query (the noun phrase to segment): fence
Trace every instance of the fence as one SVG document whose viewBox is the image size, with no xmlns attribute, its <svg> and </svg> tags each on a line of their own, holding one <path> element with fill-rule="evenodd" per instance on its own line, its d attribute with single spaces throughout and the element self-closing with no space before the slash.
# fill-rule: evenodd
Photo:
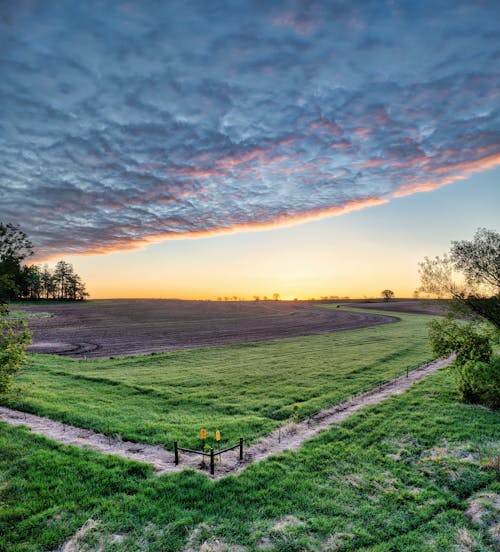
<svg viewBox="0 0 500 552">
<path fill-rule="evenodd" d="M 174 459 L 175 465 L 179 465 L 179 450 L 187 453 L 202 455 L 201 456 L 210 458 L 210 472 L 213 476 L 215 472 L 215 456 L 235 449 L 239 447 L 239 458 L 240 462 L 243 461 L 243 447 L 244 439 L 240 438 L 238 443 L 234 445 L 218 450 L 214 450 L 214 448 L 210 448 L 210 452 L 208 452 L 180 447 L 178 446 L 178 442 L 174 440 Z"/>
</svg>

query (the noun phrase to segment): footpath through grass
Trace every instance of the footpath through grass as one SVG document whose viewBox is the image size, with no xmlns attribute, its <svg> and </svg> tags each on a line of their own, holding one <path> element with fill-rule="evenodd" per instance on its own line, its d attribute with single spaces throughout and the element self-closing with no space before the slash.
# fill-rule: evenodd
<svg viewBox="0 0 500 552">
<path fill-rule="evenodd" d="M 480 552 L 494 549 L 494 497 L 500 494 L 499 472 L 494 466 L 495 455 L 500 454 L 500 414 L 487 409 L 458 403 L 451 372 L 446 369 L 411 388 L 408 392 L 362 411 L 305 444 L 297 453 L 289 452 L 254 465 L 239 476 L 212 482 L 202 475 L 189 472 L 155 478 L 147 467 L 54 443 L 0 422 L 0 549 L 8 552 L 54 550 L 90 518 L 97 523 L 80 541 L 78 550 L 135 551 L 199 550 L 202 543 L 216 544 L 218 550 L 318 551 L 323 550 L 416 551 L 420 552 L 466 550 Z M 467 509 L 474 514 L 475 523 L 466 516 Z"/>
<path fill-rule="evenodd" d="M 222 432 L 222 444 L 235 443 L 241 435 L 249 442 L 267 434 L 290 418 L 293 406 L 298 405 L 298 413 L 301 418 L 347 399 L 418 366 L 432 358 L 427 339 L 428 316 L 398 314 L 400 322 L 324 335 L 113 359 L 74 360 L 48 355 L 30 355 L 29 365 L 16 380 L 24 388 L 21 396 L 10 398 L 9 406 L 65 422 L 80 427 L 120 436 L 124 439 L 165 445 L 170 449 L 175 439 L 184 446 L 199 447 L 199 429 L 205 427 L 212 439 L 217 428 Z"/>
</svg>

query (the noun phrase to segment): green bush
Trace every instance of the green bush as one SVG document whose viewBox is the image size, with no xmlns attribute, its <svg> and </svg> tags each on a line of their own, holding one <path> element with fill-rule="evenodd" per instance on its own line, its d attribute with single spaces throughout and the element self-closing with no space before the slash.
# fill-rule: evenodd
<svg viewBox="0 0 500 552">
<path fill-rule="evenodd" d="M 456 366 L 456 371 L 457 387 L 464 401 L 474 403 L 478 403 L 491 408 L 500 408 L 500 357 L 496 356 L 490 363 L 470 361 Z"/>
<path fill-rule="evenodd" d="M 491 338 L 490 333 L 476 324 L 471 323 L 467 324 L 462 324 L 447 317 L 445 318 L 432 320 L 429 324 L 429 339 L 432 350 L 439 356 L 447 356 L 452 353 L 456 353 L 456 364 L 462 365 L 470 361 L 490 363 L 492 353 Z"/>
</svg>

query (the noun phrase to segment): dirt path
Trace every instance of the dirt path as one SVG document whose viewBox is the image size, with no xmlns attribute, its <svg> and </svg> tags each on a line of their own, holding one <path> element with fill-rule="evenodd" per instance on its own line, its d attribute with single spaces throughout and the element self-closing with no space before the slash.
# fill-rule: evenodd
<svg viewBox="0 0 500 552">
<path fill-rule="evenodd" d="M 412 385 L 450 363 L 454 359 L 450 357 L 429 363 L 384 384 L 328 409 L 322 411 L 310 418 L 301 422 L 281 427 L 249 447 L 245 448 L 244 461 L 239 463 L 238 451 L 225 452 L 216 465 L 216 472 L 212 479 L 218 479 L 226 475 L 240 473 L 250 464 L 286 450 L 297 450 L 306 441 L 332 425 L 340 422 L 365 406 L 376 404 L 393 395 L 401 394 Z M 40 434 L 65 444 L 86 447 L 105 454 L 112 454 L 140 462 L 151 464 L 157 474 L 178 472 L 187 468 L 197 469 L 208 475 L 207 467 L 200 467 L 200 456 L 181 453 L 179 466 L 174 465 L 174 453 L 158 446 L 129 442 L 111 438 L 102 434 L 68 425 L 44 418 L 0 406 L 0 420 L 16 426 L 22 425 L 31 428 L 34 433 Z"/>
</svg>

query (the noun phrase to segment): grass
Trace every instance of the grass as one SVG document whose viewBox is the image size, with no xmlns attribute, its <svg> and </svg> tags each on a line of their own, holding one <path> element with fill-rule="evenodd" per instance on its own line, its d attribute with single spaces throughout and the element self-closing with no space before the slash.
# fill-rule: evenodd
<svg viewBox="0 0 500 552">
<path fill-rule="evenodd" d="M 116 551 L 136 550 L 159 551 L 198 549 L 205 541 L 231 550 L 314 551 L 326 550 L 379 551 L 494 550 L 494 543 L 487 527 L 495 520 L 492 506 L 485 506 L 481 524 L 470 522 L 465 512 L 475 497 L 499 495 L 500 489 L 499 474 L 491 462 L 500 452 L 500 418 L 498 412 L 457 402 L 452 375 L 448 369 L 431 376 L 405 393 L 362 411 L 306 443 L 298 452 L 288 452 L 252 466 L 240 475 L 213 482 L 191 471 L 155 478 L 145 466 L 56 444 L 22 429 L 0 424 L 0 549 L 9 552 L 55 549 L 90 518 L 98 524 L 84 536 L 78 549 Z"/>
<path fill-rule="evenodd" d="M 432 357 L 427 341 L 427 316 L 399 314 L 400 322 L 385 325 L 324 335 L 122 358 L 91 360 L 75 360 L 46 355 L 30 355 L 28 366 L 16 380 L 25 389 L 21 395 L 9 398 L 9 406 L 108 434 L 118 434 L 127 440 L 164 444 L 171 449 L 173 440 L 178 440 L 182 446 L 197 447 L 200 428 L 205 427 L 212 439 L 217 428 L 221 431 L 222 445 L 236 442 L 241 435 L 249 442 L 268 433 L 289 419 L 295 404 L 299 407 L 298 413 L 301 418 L 369 389 L 425 362 Z"/>
<path fill-rule="evenodd" d="M 7 315 L 6 319 L 23 319 L 23 320 L 31 318 L 48 318 L 53 316 L 53 314 L 48 312 L 38 312 L 40 311 L 35 312 L 27 311 L 18 310 L 14 311 L 9 311 L 8 315 Z"/>
<path fill-rule="evenodd" d="M 7 304 L 9 308 L 23 307 L 30 306 L 45 306 L 49 305 L 50 306 L 64 304 L 88 304 L 92 301 L 84 300 L 75 300 L 41 299 L 35 300 L 25 299 L 27 300 L 12 301 L 8 301 Z"/>
</svg>

